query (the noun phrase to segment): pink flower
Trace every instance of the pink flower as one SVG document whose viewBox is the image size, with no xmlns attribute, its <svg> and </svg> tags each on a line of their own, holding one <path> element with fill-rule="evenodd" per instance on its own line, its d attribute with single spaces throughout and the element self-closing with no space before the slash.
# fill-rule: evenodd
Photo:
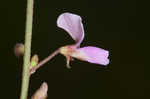
<svg viewBox="0 0 150 99">
<path fill-rule="evenodd" d="M 105 65 L 109 64 L 109 58 L 108 60 L 109 52 L 109 51 L 96 47 L 91 46 L 81 47 L 80 49 L 80 44 L 81 44 L 84 38 L 84 30 L 81 17 L 77 15 L 69 13 L 64 13 L 60 15 L 57 20 L 57 26 L 65 30 L 66 30 L 76 43 L 72 45 L 68 45 L 60 48 L 60 53 L 64 55 L 66 57 L 67 61 L 67 67 L 70 68 L 69 64 L 70 60 L 72 60 L 74 58 L 92 63 L 98 64 Z"/>
</svg>

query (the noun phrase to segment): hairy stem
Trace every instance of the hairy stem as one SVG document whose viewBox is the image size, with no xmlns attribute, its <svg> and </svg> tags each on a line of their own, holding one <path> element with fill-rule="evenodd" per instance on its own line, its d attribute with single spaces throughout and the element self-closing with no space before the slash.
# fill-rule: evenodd
<svg viewBox="0 0 150 99">
<path fill-rule="evenodd" d="M 57 50 L 51 54 L 46 58 L 39 62 L 39 64 L 30 70 L 30 76 L 32 74 L 39 68 L 46 63 L 60 52 L 59 49 Z"/>
<path fill-rule="evenodd" d="M 22 81 L 21 92 L 20 99 L 27 99 L 28 92 L 29 82 L 30 77 L 29 76 L 29 68 L 30 64 L 31 48 L 31 43 L 32 33 L 32 29 L 33 13 L 33 0 L 27 0 L 27 4 L 26 15 L 26 23 L 25 38 L 25 48 L 24 59 L 23 68 L 22 77 Z"/>
</svg>

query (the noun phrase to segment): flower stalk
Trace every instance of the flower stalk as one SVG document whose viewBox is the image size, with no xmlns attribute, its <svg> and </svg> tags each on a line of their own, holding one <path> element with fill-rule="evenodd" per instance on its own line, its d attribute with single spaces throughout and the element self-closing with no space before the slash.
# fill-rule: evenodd
<svg viewBox="0 0 150 99">
<path fill-rule="evenodd" d="M 59 49 L 57 50 L 44 59 L 37 64 L 37 65 L 30 69 L 29 73 L 30 75 L 36 72 L 36 70 L 42 66 L 49 61 L 61 51 Z"/>
<path fill-rule="evenodd" d="M 31 43 L 32 33 L 32 29 L 33 13 L 33 4 L 34 4 L 33 0 L 27 0 L 27 4 L 26 15 L 26 22 L 25 37 L 25 48 L 24 59 L 23 68 L 22 77 L 22 81 L 21 92 L 20 99 L 27 99 L 28 92 L 29 82 L 30 77 L 29 74 L 30 59 L 31 53 Z"/>
</svg>

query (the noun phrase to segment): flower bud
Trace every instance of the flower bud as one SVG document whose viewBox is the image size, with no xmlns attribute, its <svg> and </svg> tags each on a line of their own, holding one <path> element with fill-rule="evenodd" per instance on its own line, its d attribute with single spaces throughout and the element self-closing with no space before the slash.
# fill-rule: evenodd
<svg viewBox="0 0 150 99">
<path fill-rule="evenodd" d="M 38 63 L 38 59 L 39 61 L 38 56 L 38 55 L 35 54 L 31 59 L 31 64 L 30 68 L 31 68 L 35 67 Z"/>
<path fill-rule="evenodd" d="M 32 99 L 46 99 L 47 97 L 48 86 L 46 82 L 42 83 L 42 84 L 40 88 L 39 88 L 31 98 Z"/>
<path fill-rule="evenodd" d="M 24 44 L 20 43 L 17 43 L 14 48 L 14 52 L 17 57 L 24 55 Z"/>
</svg>

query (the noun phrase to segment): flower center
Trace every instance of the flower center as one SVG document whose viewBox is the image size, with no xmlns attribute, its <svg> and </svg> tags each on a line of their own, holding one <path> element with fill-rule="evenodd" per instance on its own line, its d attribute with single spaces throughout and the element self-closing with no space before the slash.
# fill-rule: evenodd
<svg viewBox="0 0 150 99">
<path fill-rule="evenodd" d="M 68 46 L 64 46 L 60 48 L 60 53 L 64 55 L 65 56 L 71 56 L 71 54 L 75 52 L 76 48 L 75 46 L 71 45 L 66 45 Z"/>
</svg>

